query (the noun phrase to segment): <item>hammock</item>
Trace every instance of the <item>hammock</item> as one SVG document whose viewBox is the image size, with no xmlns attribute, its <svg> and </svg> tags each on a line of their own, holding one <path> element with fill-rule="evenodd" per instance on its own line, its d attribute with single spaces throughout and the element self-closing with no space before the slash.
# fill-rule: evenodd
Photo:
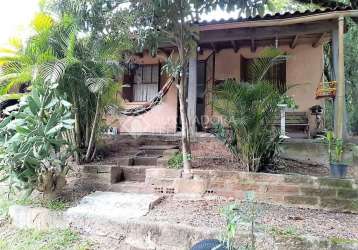
<svg viewBox="0 0 358 250">
<path fill-rule="evenodd" d="M 170 77 L 164 85 L 162 89 L 158 92 L 157 96 L 156 96 L 150 101 L 140 106 L 133 108 L 121 110 L 118 112 L 122 115 L 129 116 L 138 116 L 148 112 L 154 107 L 159 104 L 160 104 L 163 98 L 166 94 L 170 88 L 172 84 L 175 80 L 175 78 L 171 77 Z"/>
<path fill-rule="evenodd" d="M 334 99 L 336 95 L 336 88 L 337 82 L 335 81 L 324 82 L 324 72 L 322 72 L 321 79 L 319 84 L 316 90 L 316 99 L 327 98 L 332 98 Z M 334 72 L 332 72 L 333 78 L 334 80 Z"/>
<path fill-rule="evenodd" d="M 333 81 L 329 82 L 321 82 L 316 90 L 316 99 L 325 98 L 335 98 L 336 94 L 336 81 Z"/>
</svg>

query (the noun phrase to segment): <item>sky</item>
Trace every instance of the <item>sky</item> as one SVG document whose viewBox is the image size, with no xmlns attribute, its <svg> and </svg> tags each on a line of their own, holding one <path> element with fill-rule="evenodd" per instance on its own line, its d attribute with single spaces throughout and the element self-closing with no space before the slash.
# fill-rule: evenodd
<svg viewBox="0 0 358 250">
<path fill-rule="evenodd" d="M 28 33 L 28 27 L 33 17 L 38 10 L 38 0 L 0 0 L 0 45 L 5 45 L 10 38 L 16 36 L 26 37 Z"/>
<path fill-rule="evenodd" d="M 35 14 L 38 10 L 38 0 L 0 0 L 0 46 L 6 45 L 9 38 L 16 37 L 27 37 L 29 33 L 29 29 L 28 28 Z M 219 10 L 209 15 L 202 16 L 204 20 L 219 19 L 225 16 L 225 19 L 232 17 L 237 17 L 237 13 L 224 13 Z"/>
</svg>

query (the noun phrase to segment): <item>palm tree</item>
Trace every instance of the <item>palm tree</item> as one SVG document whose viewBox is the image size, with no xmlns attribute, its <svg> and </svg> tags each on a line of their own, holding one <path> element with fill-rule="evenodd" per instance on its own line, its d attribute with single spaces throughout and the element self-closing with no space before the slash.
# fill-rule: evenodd
<svg viewBox="0 0 358 250">
<path fill-rule="evenodd" d="M 250 83 L 239 83 L 233 80 L 229 80 L 214 90 L 214 96 L 213 105 L 215 110 L 225 118 L 225 125 L 221 124 L 216 124 L 219 137 L 224 139 L 229 148 L 237 158 L 248 171 L 259 171 L 266 164 L 270 164 L 276 160 L 278 155 L 278 144 L 280 141 L 279 132 L 271 128 L 278 110 L 278 105 L 281 98 L 279 91 L 269 79 L 265 79 L 265 76 L 272 66 L 287 59 L 287 56 L 277 49 L 269 49 L 262 52 L 261 57 L 253 61 L 249 66 Z"/>
<path fill-rule="evenodd" d="M 50 84 L 57 94 L 73 104 L 72 108 L 75 124 L 71 139 L 77 150 L 75 155 L 77 162 L 88 161 L 94 158 L 96 136 L 99 131 L 99 125 L 106 106 L 115 102 L 119 85 L 113 80 L 118 72 L 118 65 L 108 61 L 104 55 L 108 54 L 108 43 L 103 43 L 86 38 L 79 38 L 79 32 L 74 18 L 69 15 L 63 15 L 61 20 L 56 23 L 50 16 L 40 13 L 33 22 L 34 35 L 27 42 L 25 46 L 19 45 L 11 50 L 2 50 L 8 53 L 0 58 L 2 73 L 1 77 L 4 91 L 8 91 L 18 84 L 27 83 L 34 85 Z"/>
</svg>

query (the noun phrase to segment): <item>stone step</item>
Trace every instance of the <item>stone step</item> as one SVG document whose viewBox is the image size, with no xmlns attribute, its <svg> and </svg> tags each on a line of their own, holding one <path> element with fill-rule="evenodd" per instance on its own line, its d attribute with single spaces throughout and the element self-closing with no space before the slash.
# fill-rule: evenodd
<svg viewBox="0 0 358 250">
<path fill-rule="evenodd" d="M 132 164 L 130 165 L 137 166 L 153 166 L 157 165 L 157 163 L 159 156 L 137 156 L 132 159 Z"/>
<path fill-rule="evenodd" d="M 151 193 L 151 190 L 147 188 L 147 187 L 144 182 L 125 181 L 123 182 L 121 182 L 113 184 L 110 186 L 109 191 L 113 192 L 130 193 Z"/>
<path fill-rule="evenodd" d="M 103 184 L 107 184 L 116 183 L 122 178 L 122 167 L 121 169 L 118 165 L 108 164 L 110 165 L 91 164 L 89 165 L 85 165 L 81 166 L 82 168 L 83 174 L 83 178 L 86 178 L 91 179 L 96 182 Z"/>
<path fill-rule="evenodd" d="M 157 168 L 157 166 L 155 165 L 149 166 L 151 165 L 143 165 L 141 166 L 121 166 L 122 172 L 122 176 L 121 180 L 128 181 L 132 181 L 143 182 L 145 181 L 146 173 L 146 169 L 153 168 Z"/>
</svg>

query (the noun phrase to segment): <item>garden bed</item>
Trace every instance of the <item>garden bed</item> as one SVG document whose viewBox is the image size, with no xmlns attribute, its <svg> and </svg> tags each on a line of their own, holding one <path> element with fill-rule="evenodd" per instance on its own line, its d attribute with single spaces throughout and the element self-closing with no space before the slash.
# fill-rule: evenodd
<svg viewBox="0 0 358 250">
<path fill-rule="evenodd" d="M 315 176 L 320 177 L 325 176 L 329 176 L 329 170 L 326 166 L 319 164 L 312 164 L 295 160 L 287 159 L 282 159 L 280 166 L 274 167 L 268 167 L 262 172 L 266 173 L 277 174 L 297 174 Z M 234 160 L 226 158 L 214 157 L 205 157 L 203 156 L 194 158 L 192 162 L 195 169 L 208 170 L 229 170 L 246 171 L 245 167 L 244 167 L 238 162 Z"/>
</svg>

